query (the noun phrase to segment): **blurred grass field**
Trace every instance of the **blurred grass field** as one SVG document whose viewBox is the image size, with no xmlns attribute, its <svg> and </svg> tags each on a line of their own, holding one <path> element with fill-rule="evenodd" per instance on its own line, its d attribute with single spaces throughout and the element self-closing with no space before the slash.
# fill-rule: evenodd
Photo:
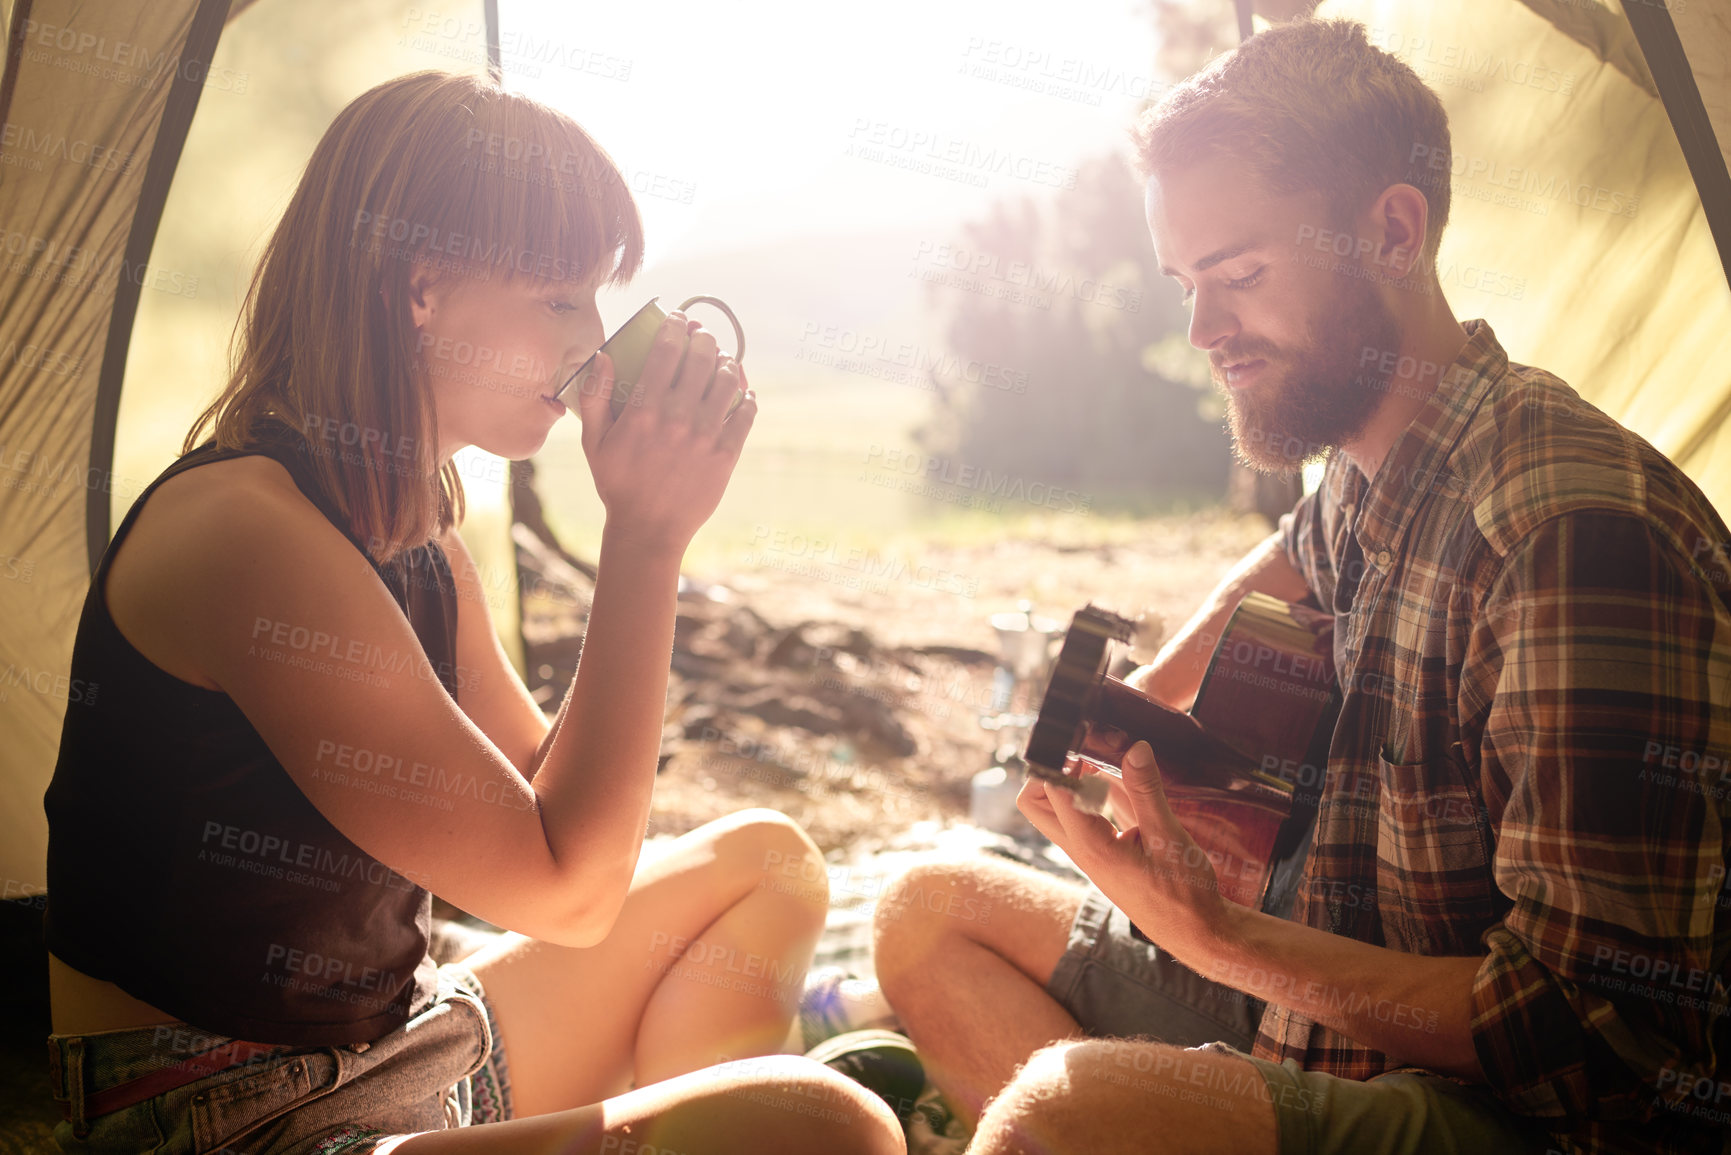
<svg viewBox="0 0 1731 1155">
<path fill-rule="evenodd" d="M 967 547 L 1015 537 L 1079 548 L 1131 541 L 1147 533 L 1150 518 L 1162 523 L 1214 507 L 1208 499 L 1083 492 L 1067 512 L 960 486 L 926 483 L 927 467 L 937 457 L 918 446 L 915 434 L 929 419 L 930 396 L 885 383 L 817 382 L 775 377 L 752 385 L 760 397 L 760 414 L 724 499 L 686 554 L 687 573 L 721 580 L 771 538 L 823 540 L 844 556 L 849 551 L 916 554 L 932 543 Z M 605 514 L 590 482 L 575 418 L 562 421 L 536 461 L 539 489 L 549 520 L 567 547 L 580 554 L 594 555 Z M 911 471 L 885 464 L 906 459 L 913 454 L 922 467 Z M 901 480 L 933 497 L 889 486 Z"/>
</svg>

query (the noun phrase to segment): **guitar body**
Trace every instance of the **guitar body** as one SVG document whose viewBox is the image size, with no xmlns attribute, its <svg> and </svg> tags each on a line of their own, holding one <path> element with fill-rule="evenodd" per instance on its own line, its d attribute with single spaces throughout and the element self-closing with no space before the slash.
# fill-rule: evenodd
<svg viewBox="0 0 1731 1155">
<path fill-rule="evenodd" d="M 1107 789 L 1098 775 L 1082 775 L 1082 760 L 1115 770 L 1123 751 L 1137 739 L 1148 741 L 1160 763 L 1166 795 L 1177 817 L 1214 866 L 1222 894 L 1240 904 L 1284 915 L 1289 909 L 1313 824 L 1320 773 L 1300 774 L 1300 767 L 1323 767 L 1340 703 L 1332 659 L 1333 617 L 1260 594 L 1250 594 L 1235 611 L 1216 646 L 1190 712 L 1172 711 L 1107 673 L 1112 641 L 1128 642 L 1135 628 L 1128 620 L 1091 605 L 1077 612 L 1063 643 L 1024 756 L 1031 774 L 1077 792 L 1085 804 L 1097 810 Z"/>
</svg>

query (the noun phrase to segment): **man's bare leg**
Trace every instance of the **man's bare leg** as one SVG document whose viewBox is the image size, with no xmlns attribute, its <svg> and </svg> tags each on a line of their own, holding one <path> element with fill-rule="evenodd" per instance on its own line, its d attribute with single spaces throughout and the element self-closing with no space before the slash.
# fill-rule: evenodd
<svg viewBox="0 0 1731 1155">
<path fill-rule="evenodd" d="M 1237 1055 L 1134 1040 L 1088 1040 L 1057 1044 L 1034 1055 L 984 1113 L 968 1155 L 1040 1155 L 1084 1151 L 1092 1155 L 1141 1155 L 1152 1150 L 1179 1155 L 1229 1152 L 1233 1155 L 1277 1155 L 1276 1113 L 1265 1079 L 1249 1061 Z"/>
<path fill-rule="evenodd" d="M 874 925 L 876 970 L 883 992 L 919 1051 L 928 1073 L 955 1111 L 972 1124 L 987 1103 L 1039 1047 L 1080 1034 L 1077 1023 L 1046 991 L 1046 984 L 1065 950 L 1070 928 L 1085 891 L 1048 876 L 995 858 L 982 857 L 960 863 L 919 865 L 892 882 L 878 906 Z"/>
</svg>

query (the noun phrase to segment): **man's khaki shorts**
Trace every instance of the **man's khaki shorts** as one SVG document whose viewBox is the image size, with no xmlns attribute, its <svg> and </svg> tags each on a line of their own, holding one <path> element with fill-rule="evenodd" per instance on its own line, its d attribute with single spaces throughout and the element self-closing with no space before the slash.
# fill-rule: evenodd
<svg viewBox="0 0 1731 1155">
<path fill-rule="evenodd" d="M 1129 919 L 1091 886 L 1073 923 L 1067 947 L 1046 988 L 1090 1036 L 1108 1038 L 1144 1037 L 1176 1046 L 1236 1054 L 1257 1067 L 1275 1109 L 1280 1155 L 1496 1155 L 1504 1152 L 1558 1155 L 1558 1144 L 1547 1131 L 1505 1110 L 1488 1090 L 1438 1075 L 1394 1073 L 1363 1082 L 1301 1069 L 1293 1059 L 1278 1063 L 1248 1055 L 1264 1004 L 1195 972 L 1131 933 Z"/>
</svg>

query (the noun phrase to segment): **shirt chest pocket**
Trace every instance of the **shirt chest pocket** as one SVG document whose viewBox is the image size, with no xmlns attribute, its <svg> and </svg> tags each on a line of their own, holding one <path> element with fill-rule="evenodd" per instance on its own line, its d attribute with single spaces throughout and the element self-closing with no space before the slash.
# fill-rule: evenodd
<svg viewBox="0 0 1731 1155">
<path fill-rule="evenodd" d="M 1386 942 L 1396 949 L 1433 954 L 1478 954 L 1480 935 L 1501 916 L 1504 904 L 1493 882 L 1491 824 L 1457 743 L 1445 752 L 1412 763 L 1395 763 L 1379 755 L 1378 868 Z"/>
</svg>

